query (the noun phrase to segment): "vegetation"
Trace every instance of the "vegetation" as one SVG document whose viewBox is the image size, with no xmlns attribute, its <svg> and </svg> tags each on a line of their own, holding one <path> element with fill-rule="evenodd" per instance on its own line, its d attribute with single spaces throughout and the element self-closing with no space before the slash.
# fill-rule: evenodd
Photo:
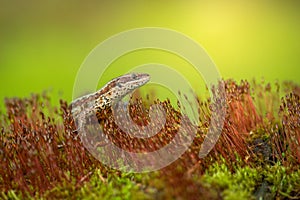
<svg viewBox="0 0 300 200">
<path fill-rule="evenodd" d="M 97 198 L 106 199 L 245 199 L 270 199 L 274 198 L 283 199 L 295 199 L 300 198 L 300 97 L 300 87 L 292 83 L 276 84 L 274 89 L 268 84 L 254 82 L 251 86 L 246 80 L 238 84 L 232 80 L 226 80 L 225 84 L 227 97 L 226 102 L 227 107 L 225 124 L 221 136 L 212 151 L 205 157 L 200 159 L 198 154 L 208 128 L 212 106 L 209 99 L 198 99 L 199 106 L 200 124 L 191 126 L 196 126 L 197 134 L 189 148 L 181 157 L 170 165 L 160 170 L 149 173 L 127 173 L 112 169 L 95 159 L 84 147 L 77 134 L 73 119 L 67 103 L 61 99 L 59 108 L 52 106 L 48 94 L 34 95 L 28 98 L 5 99 L 6 112 L 0 115 L 0 181 L 1 197 L 5 199 L 21 199 L 25 198 L 62 199 L 93 199 Z M 104 126 L 104 132 L 110 140 L 120 147 L 129 151 L 136 152 L 152 151 L 160 148 L 167 144 L 175 135 L 181 121 L 186 119 L 181 113 L 179 108 L 175 109 L 169 101 L 131 99 L 129 110 L 133 120 L 138 124 L 156 124 L 155 118 L 150 121 L 148 114 L 150 105 L 154 103 L 162 105 L 167 112 L 165 126 L 158 134 L 147 139 L 134 138 L 123 133 L 121 129 L 117 127 L 112 117 L 112 112 L 109 108 L 102 112 L 97 113 L 98 120 Z"/>
</svg>

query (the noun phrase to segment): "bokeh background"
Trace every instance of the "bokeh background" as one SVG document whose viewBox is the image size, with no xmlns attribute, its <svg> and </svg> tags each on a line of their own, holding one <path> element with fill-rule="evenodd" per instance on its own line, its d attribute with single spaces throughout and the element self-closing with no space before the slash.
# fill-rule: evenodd
<svg viewBox="0 0 300 200">
<path fill-rule="evenodd" d="M 258 1 L 184 1 L 170 0 L 158 1 L 154 0 L 118 1 L 98 1 L 94 0 L 86 1 L 61 1 L 57 0 L 39 1 L 35 0 L 21 1 L 14 0 L 8 1 L 0 0 L 0 99 L 2 106 L 4 97 L 24 96 L 50 89 L 56 94 L 60 94 L 52 100 L 57 102 L 57 98 L 64 98 L 71 101 L 73 85 L 78 69 L 90 51 L 101 42 L 113 35 L 129 29 L 147 27 L 161 27 L 176 30 L 192 38 L 205 48 L 218 67 L 221 74 L 224 78 L 245 79 L 264 79 L 271 82 L 289 80 L 300 83 L 299 73 L 300 69 L 300 1 Z M 186 66 L 182 61 L 169 55 L 147 50 L 134 53 L 118 60 L 114 64 L 126 68 L 140 63 L 155 62 L 178 66 L 184 71 Z M 116 75 L 108 75 L 98 84 L 100 85 Z M 197 84 L 197 80 L 193 80 L 193 84 Z M 113 72 L 117 74 L 121 72 Z"/>
</svg>

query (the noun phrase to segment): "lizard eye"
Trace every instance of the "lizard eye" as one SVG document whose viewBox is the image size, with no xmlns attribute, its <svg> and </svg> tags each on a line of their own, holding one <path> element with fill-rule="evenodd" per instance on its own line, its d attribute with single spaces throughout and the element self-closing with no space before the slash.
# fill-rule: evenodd
<svg viewBox="0 0 300 200">
<path fill-rule="evenodd" d="M 135 79 L 137 78 L 137 75 L 136 74 L 132 74 L 132 78 Z"/>
</svg>

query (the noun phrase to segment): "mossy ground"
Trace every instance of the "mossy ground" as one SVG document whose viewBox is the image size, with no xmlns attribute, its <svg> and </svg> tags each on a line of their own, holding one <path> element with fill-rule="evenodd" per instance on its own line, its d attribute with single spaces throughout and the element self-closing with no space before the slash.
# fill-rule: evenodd
<svg viewBox="0 0 300 200">
<path fill-rule="evenodd" d="M 46 94 L 36 95 L 23 99 L 16 98 L 5 100 L 6 112 L 1 114 L 0 119 L 1 134 L 0 139 L 0 181 L 1 197 L 5 199 L 22 199 L 26 198 L 59 199 L 295 199 L 300 198 L 300 172 L 299 168 L 300 160 L 300 87 L 292 83 L 276 84 L 274 89 L 268 84 L 242 82 L 238 84 L 233 80 L 225 81 L 227 100 L 227 107 L 225 124 L 220 138 L 212 151 L 205 158 L 199 159 L 198 154 L 209 124 L 211 108 L 209 99 L 198 99 L 199 106 L 200 124 L 196 126 L 197 134 L 189 148 L 180 158 L 170 165 L 158 171 L 147 173 L 127 173 L 112 169 L 104 165 L 93 157 L 83 146 L 81 141 L 77 138 L 73 118 L 66 102 L 61 100 L 59 108 L 52 105 L 50 99 Z M 111 117 L 111 109 L 97 115 L 107 133 L 108 138 L 121 147 L 131 151 L 145 151 L 154 150 L 168 143 L 175 135 L 179 123 L 182 118 L 180 108 L 175 109 L 169 101 L 155 101 L 167 110 L 167 121 L 165 127 L 155 136 L 148 141 L 131 138 L 118 129 Z M 146 100 L 137 100 L 130 107 L 130 111 L 135 122 L 139 124 L 149 123 L 148 110 L 150 102 Z"/>
</svg>

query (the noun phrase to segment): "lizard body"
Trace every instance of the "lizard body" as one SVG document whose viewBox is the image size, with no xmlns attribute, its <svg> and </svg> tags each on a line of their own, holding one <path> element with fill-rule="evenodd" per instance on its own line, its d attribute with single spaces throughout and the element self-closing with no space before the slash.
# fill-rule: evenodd
<svg viewBox="0 0 300 200">
<path fill-rule="evenodd" d="M 136 89 L 147 83 L 150 79 L 150 75 L 143 73 L 129 73 L 111 80 L 103 87 L 99 90 L 93 93 L 83 96 L 72 101 L 69 108 L 71 109 L 74 119 L 79 119 L 78 127 L 77 127 L 79 131 L 84 125 L 85 121 L 85 117 L 94 113 L 98 110 L 106 109 L 104 108 L 111 106 L 121 100 L 123 97 L 132 92 Z"/>
</svg>

